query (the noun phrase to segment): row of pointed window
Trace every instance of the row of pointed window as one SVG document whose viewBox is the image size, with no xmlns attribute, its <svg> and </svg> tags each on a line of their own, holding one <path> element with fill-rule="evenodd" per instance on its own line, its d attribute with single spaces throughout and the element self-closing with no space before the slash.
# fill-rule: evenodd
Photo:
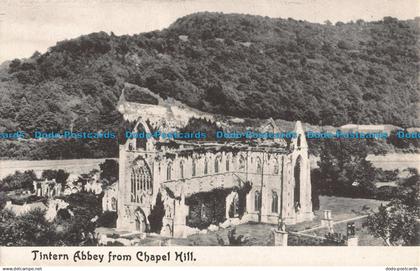
<svg viewBox="0 0 420 271">
<path fill-rule="evenodd" d="M 271 211 L 273 213 L 278 213 L 279 211 L 279 198 L 277 192 L 273 191 L 272 192 Z M 256 190 L 254 194 L 254 209 L 256 212 L 260 211 L 262 202 L 261 194 L 260 191 Z"/>
<path fill-rule="evenodd" d="M 191 173 L 192 177 L 197 176 L 197 166 L 196 161 L 194 158 L 191 165 L 192 171 Z M 167 166 L 167 180 L 171 180 L 172 178 L 172 164 L 170 161 Z M 219 173 L 220 169 L 220 158 L 216 159 L 215 158 L 214 167 L 214 173 Z M 204 164 L 203 176 L 209 174 L 209 163 L 207 158 L 206 157 Z M 257 168 L 256 173 L 258 174 L 262 174 L 262 166 L 261 159 L 257 157 Z M 238 170 L 240 171 L 245 169 L 245 159 L 241 156 L 239 160 L 239 166 Z M 180 164 L 180 178 L 183 179 L 184 177 L 184 164 L 183 160 Z M 226 172 L 230 171 L 230 160 L 226 158 L 225 170 Z M 279 164 L 275 162 L 274 169 L 274 174 L 278 175 L 279 173 Z"/>
</svg>

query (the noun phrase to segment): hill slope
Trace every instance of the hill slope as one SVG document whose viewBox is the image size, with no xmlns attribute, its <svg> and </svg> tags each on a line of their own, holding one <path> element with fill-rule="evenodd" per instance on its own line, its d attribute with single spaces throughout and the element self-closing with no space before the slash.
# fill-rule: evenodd
<svg viewBox="0 0 420 271">
<path fill-rule="evenodd" d="M 0 130 L 60 130 L 64 129 L 89 130 L 115 129 L 121 122 L 121 115 L 114 109 L 126 81 L 147 88 L 164 98 L 171 97 L 204 111 L 242 117 L 277 118 L 288 120 L 299 120 L 318 125 L 341 125 L 347 123 L 373 124 L 386 123 L 401 126 L 420 125 L 415 105 L 419 103 L 419 89 L 417 77 L 419 68 L 419 20 L 401 21 L 391 18 L 376 22 L 338 23 L 334 26 L 315 24 L 306 22 L 245 15 L 210 13 L 198 13 L 181 18 L 166 29 L 132 36 L 117 36 L 103 32 L 95 33 L 75 39 L 59 42 L 45 54 L 36 53 L 28 60 L 13 60 L 7 68 L 0 69 Z M 153 99 L 131 92 L 131 100 L 153 103 Z"/>
</svg>

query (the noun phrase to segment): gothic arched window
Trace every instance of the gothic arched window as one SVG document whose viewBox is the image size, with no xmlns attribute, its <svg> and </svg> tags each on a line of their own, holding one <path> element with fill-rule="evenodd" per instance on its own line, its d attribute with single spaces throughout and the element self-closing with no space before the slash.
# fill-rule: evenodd
<svg viewBox="0 0 420 271">
<path fill-rule="evenodd" d="M 182 160 L 180 163 L 180 178 L 183 179 L 184 179 L 184 163 Z"/>
<path fill-rule="evenodd" d="M 261 196 L 259 191 L 255 191 L 254 200 L 254 210 L 256 211 L 260 211 L 261 203 Z"/>
<path fill-rule="evenodd" d="M 207 175 L 208 173 L 208 160 L 209 159 L 205 158 L 204 167 L 204 175 Z"/>
<path fill-rule="evenodd" d="M 170 161 L 167 166 L 167 178 L 165 179 L 170 180 L 171 180 L 172 163 Z"/>
<path fill-rule="evenodd" d="M 111 200 L 111 209 L 112 211 L 116 211 L 117 209 L 117 201 L 115 197 L 112 197 Z"/>
<path fill-rule="evenodd" d="M 194 158 L 192 160 L 192 176 L 196 176 L 196 162 Z"/>
<path fill-rule="evenodd" d="M 214 168 L 214 172 L 217 173 L 219 172 L 219 159 L 217 156 L 215 159 Z"/>
<path fill-rule="evenodd" d="M 260 158 L 257 158 L 257 174 L 261 174 L 262 173 L 262 169 L 261 160 Z"/>
<path fill-rule="evenodd" d="M 294 192 L 294 198 L 295 206 L 300 206 L 301 179 L 301 168 L 302 160 L 301 156 L 299 156 L 296 161 L 294 169 L 294 177 L 295 181 Z"/>
<path fill-rule="evenodd" d="M 230 162 L 229 157 L 226 157 L 226 171 L 227 171 L 231 170 L 229 169 L 230 167 Z"/>
<path fill-rule="evenodd" d="M 239 170 L 244 170 L 245 168 L 245 160 L 243 156 L 241 155 L 239 159 Z"/>
<path fill-rule="evenodd" d="M 151 172 L 148 166 L 145 161 L 139 160 L 133 167 L 131 171 L 131 202 L 135 202 L 137 203 L 141 202 L 140 199 L 145 193 L 151 194 L 153 193 L 152 178 Z"/>
<path fill-rule="evenodd" d="M 273 191 L 272 194 L 272 202 L 271 209 L 272 213 L 278 213 L 278 203 L 279 199 L 277 193 Z"/>
<path fill-rule="evenodd" d="M 279 164 L 277 160 L 277 158 L 274 165 L 274 174 L 277 175 L 279 174 Z"/>
<path fill-rule="evenodd" d="M 131 197 L 131 202 L 135 202 L 136 200 L 136 192 L 137 190 L 135 186 L 136 182 L 136 172 L 133 168 L 131 175 L 131 190 L 130 188 L 131 194 L 130 193 Z"/>
</svg>

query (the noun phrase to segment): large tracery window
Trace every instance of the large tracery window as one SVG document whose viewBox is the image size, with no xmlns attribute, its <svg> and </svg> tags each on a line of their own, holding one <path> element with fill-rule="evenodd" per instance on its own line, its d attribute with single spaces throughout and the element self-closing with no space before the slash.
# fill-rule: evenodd
<svg viewBox="0 0 420 271">
<path fill-rule="evenodd" d="M 147 164 L 143 160 L 139 160 L 133 167 L 131 171 L 131 202 L 142 203 L 142 198 L 145 193 L 149 194 L 153 193 L 152 181 L 152 177 L 151 172 Z"/>
</svg>

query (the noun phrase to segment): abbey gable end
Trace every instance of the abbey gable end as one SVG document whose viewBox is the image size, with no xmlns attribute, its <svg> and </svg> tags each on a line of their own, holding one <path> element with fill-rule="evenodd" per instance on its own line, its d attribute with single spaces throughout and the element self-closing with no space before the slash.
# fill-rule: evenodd
<svg viewBox="0 0 420 271">
<path fill-rule="evenodd" d="M 184 237 L 187 227 L 203 229 L 213 224 L 217 225 L 231 219 L 237 223 L 256 222 L 276 224 L 281 220 L 290 224 L 312 219 L 310 168 L 307 143 L 301 123 L 297 122 L 295 128 L 296 137 L 287 142 L 283 139 L 262 140 L 257 144 L 249 144 L 242 142 L 231 143 L 178 141 L 163 141 L 152 138 L 142 142 L 137 139 L 130 139 L 125 144 L 120 146 L 120 163 L 117 201 L 118 211 L 117 229 L 122 230 L 144 232 L 155 232 L 164 236 Z M 134 129 L 150 132 L 147 124 L 141 118 Z M 267 130 L 276 132 L 278 129 L 272 120 L 267 123 Z"/>
</svg>

